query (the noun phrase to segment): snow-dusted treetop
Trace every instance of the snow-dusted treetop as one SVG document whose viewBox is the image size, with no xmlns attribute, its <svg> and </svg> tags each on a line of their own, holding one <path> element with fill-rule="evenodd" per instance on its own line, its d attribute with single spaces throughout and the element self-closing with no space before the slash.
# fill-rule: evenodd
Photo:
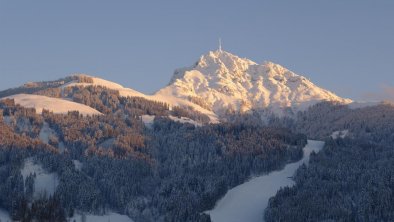
<svg viewBox="0 0 394 222">
<path fill-rule="evenodd" d="M 215 50 L 203 55 L 194 66 L 187 68 L 177 69 L 174 74 L 168 86 L 158 91 L 155 95 L 168 96 L 173 96 L 179 98 L 188 99 L 192 98 L 196 101 L 204 102 L 205 107 L 212 109 L 217 115 L 222 115 L 230 110 L 244 112 L 254 109 L 254 110 L 267 109 L 280 114 L 285 108 L 291 108 L 295 111 L 304 109 L 313 104 L 320 101 L 333 101 L 346 104 L 352 102 L 351 100 L 342 98 L 327 90 L 321 88 L 315 85 L 307 79 L 277 64 L 270 62 L 266 62 L 259 64 L 248 59 L 239 57 L 223 50 Z"/>
</svg>

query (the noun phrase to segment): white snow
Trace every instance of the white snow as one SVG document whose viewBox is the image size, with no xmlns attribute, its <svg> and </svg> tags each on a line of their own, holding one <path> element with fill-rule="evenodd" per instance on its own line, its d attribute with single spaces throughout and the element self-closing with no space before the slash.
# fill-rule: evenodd
<svg viewBox="0 0 394 222">
<path fill-rule="evenodd" d="M 248 59 L 239 57 L 223 50 L 215 50 L 203 55 L 195 65 L 191 67 L 176 70 L 168 86 L 161 89 L 152 95 L 147 95 L 132 89 L 123 87 L 122 85 L 95 77 L 89 76 L 93 79 L 93 83 L 77 83 L 76 81 L 66 84 L 60 87 L 96 85 L 119 91 L 120 95 L 126 97 L 142 97 L 149 100 L 163 102 L 167 103 L 171 106 L 179 106 L 190 107 L 210 117 L 212 123 L 218 123 L 218 116 L 223 116 L 230 112 L 247 112 L 251 110 L 265 110 L 269 113 L 280 115 L 287 115 L 289 107 L 294 112 L 307 109 L 310 106 L 321 101 L 332 101 L 347 104 L 352 102 L 352 100 L 342 98 L 327 90 L 321 88 L 315 85 L 306 78 L 291 71 L 277 64 L 270 62 L 266 62 L 259 64 Z M 79 75 L 88 76 L 83 74 Z"/>
<path fill-rule="evenodd" d="M 154 121 L 155 116 L 153 115 L 143 115 L 141 116 L 142 122 L 146 125 L 144 126 L 151 127 Z"/>
<path fill-rule="evenodd" d="M 81 170 L 83 166 L 83 164 L 78 160 L 73 160 L 73 163 L 76 170 L 81 171 Z"/>
<path fill-rule="evenodd" d="M 85 214 L 86 218 L 86 222 L 133 222 L 133 220 L 129 218 L 129 217 L 125 215 L 121 215 L 116 213 L 108 213 L 110 214 L 103 215 L 99 215 Z M 72 222 L 75 220 L 77 222 L 82 222 L 82 215 L 80 214 L 77 214 L 73 217 L 68 220 Z"/>
<path fill-rule="evenodd" d="M 12 221 L 8 212 L 2 209 L 0 209 L 0 221 L 3 222 L 10 222 Z"/>
<path fill-rule="evenodd" d="M 102 113 L 88 106 L 79 103 L 73 102 L 63 99 L 49 97 L 45 96 L 28 94 L 18 94 L 10 96 L 5 98 L 10 98 L 15 100 L 15 103 L 25 107 L 31 108 L 35 108 L 37 113 L 42 113 L 42 110 L 45 109 L 49 110 L 55 113 L 65 114 L 71 111 L 79 111 L 80 114 L 87 115 L 98 115 Z"/>
<path fill-rule="evenodd" d="M 169 115 L 168 118 L 176 122 L 185 123 L 189 123 L 194 125 L 195 126 L 202 126 L 202 124 L 195 121 L 189 118 L 185 117 L 177 117 Z M 154 121 L 155 116 L 153 115 L 142 115 L 141 118 L 146 127 L 151 127 Z"/>
<path fill-rule="evenodd" d="M 191 97 L 196 98 L 211 107 L 214 112 L 219 115 L 223 115 L 229 110 L 245 112 L 254 109 L 268 109 L 279 115 L 283 113 L 283 109 L 290 107 L 296 111 L 305 109 L 311 105 L 323 100 L 340 102 L 346 104 L 352 102 L 350 99 L 344 99 L 327 90 L 318 87 L 304 77 L 296 74 L 285 68 L 277 64 L 270 62 L 266 62 L 262 64 L 258 64 L 248 59 L 242 58 L 222 50 L 212 51 L 202 56 L 198 62 L 192 67 L 179 69 L 175 71 L 173 78 L 168 86 L 158 91 L 155 96 L 162 96 L 168 98 L 173 97 L 187 99 Z"/>
<path fill-rule="evenodd" d="M 342 138 L 342 139 L 346 137 L 348 135 L 349 131 L 347 130 L 342 130 L 340 131 L 336 131 L 331 134 L 331 138 L 334 139 Z"/>
<path fill-rule="evenodd" d="M 308 140 L 308 144 L 303 148 L 304 155 L 302 159 L 295 163 L 287 164 L 284 169 L 272 172 L 266 175 L 256 177 L 228 191 L 222 199 L 218 201 L 214 209 L 208 212 L 210 215 L 213 222 L 239 222 L 243 221 L 252 222 L 259 222 L 263 221 L 263 217 L 264 209 L 267 207 L 269 198 L 275 195 L 281 187 L 289 186 L 293 186 L 295 182 L 291 179 L 298 167 L 304 163 L 308 163 L 310 154 L 313 151 L 317 152 L 322 149 L 324 142 L 318 141 Z"/>
<path fill-rule="evenodd" d="M 213 123 L 218 123 L 219 121 L 217 114 L 210 110 L 205 109 L 198 105 L 189 101 L 186 99 L 174 96 L 174 95 L 168 92 L 167 93 L 167 88 L 164 88 L 157 93 L 153 95 L 148 96 L 145 98 L 151 100 L 155 101 L 159 101 L 167 103 L 171 106 L 191 107 L 195 110 L 201 113 L 206 115 L 210 118 L 210 122 Z"/>
<path fill-rule="evenodd" d="M 195 121 L 189 118 L 185 117 L 181 117 L 169 116 L 170 119 L 177 122 L 184 123 L 189 123 L 195 126 L 202 126 L 202 124 Z"/>
<path fill-rule="evenodd" d="M 88 86 L 92 85 L 105 87 L 110 89 L 119 91 L 120 95 L 124 97 L 140 97 L 144 98 L 148 100 L 168 103 L 171 106 L 180 106 L 191 107 L 196 110 L 210 117 L 212 123 L 217 123 L 218 121 L 217 115 L 211 111 L 205 109 L 187 100 L 180 98 L 175 97 L 172 95 L 159 94 L 157 95 L 146 95 L 142 93 L 130 88 L 126 88 L 119 84 L 99 78 L 82 74 L 79 75 L 87 76 L 93 79 L 93 83 L 76 83 L 75 81 L 61 86 L 61 88 L 75 86 Z"/>
<path fill-rule="evenodd" d="M 40 140 L 44 143 L 48 144 L 49 142 L 49 137 L 52 136 L 56 136 L 57 138 L 56 132 L 50 128 L 48 123 L 46 122 L 44 122 L 43 126 L 40 131 L 39 136 Z"/>
<path fill-rule="evenodd" d="M 31 174 L 36 174 L 36 176 L 34 184 L 34 197 L 37 197 L 39 195 L 44 193 L 44 192 L 48 195 L 53 195 L 59 183 L 59 181 L 58 177 L 56 173 L 48 173 L 44 170 L 40 164 L 35 164 L 31 158 L 25 160 L 23 169 L 21 171 L 24 181 L 25 181 L 27 176 Z"/>
</svg>

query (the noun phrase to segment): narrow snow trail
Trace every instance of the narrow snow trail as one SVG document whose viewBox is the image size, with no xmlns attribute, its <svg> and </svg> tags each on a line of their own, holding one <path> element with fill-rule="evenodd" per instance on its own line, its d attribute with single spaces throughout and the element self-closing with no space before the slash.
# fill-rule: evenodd
<svg viewBox="0 0 394 222">
<path fill-rule="evenodd" d="M 281 171 L 275 171 L 263 176 L 256 177 L 228 191 L 222 199 L 218 201 L 214 209 L 206 213 L 210 214 L 212 222 L 241 222 L 245 221 L 250 222 L 259 222 L 263 221 L 263 217 L 264 209 L 267 207 L 269 198 L 275 195 L 281 187 L 290 186 L 294 186 L 294 181 L 289 177 L 292 177 L 297 169 L 304 163 L 308 163 L 310 155 L 312 151 L 319 152 L 323 147 L 325 142 L 319 141 L 308 140 L 308 144 L 304 147 L 303 152 L 304 154 L 302 159 L 298 162 L 287 164 Z"/>
</svg>

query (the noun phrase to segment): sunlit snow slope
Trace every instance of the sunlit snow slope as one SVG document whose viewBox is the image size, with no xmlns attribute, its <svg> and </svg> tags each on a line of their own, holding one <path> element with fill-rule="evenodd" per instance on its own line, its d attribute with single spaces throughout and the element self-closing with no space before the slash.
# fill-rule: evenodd
<svg viewBox="0 0 394 222">
<path fill-rule="evenodd" d="M 253 110 L 262 111 L 278 115 L 284 115 L 302 110 L 316 103 L 323 101 L 331 101 L 344 104 L 348 104 L 352 102 L 351 100 L 342 98 L 329 91 L 319 87 L 314 84 L 306 78 L 291 71 L 277 64 L 270 62 L 266 62 L 259 64 L 248 59 L 239 57 L 223 50 L 215 50 L 201 56 L 199 60 L 193 66 L 176 70 L 168 86 L 161 89 L 153 95 L 146 95 L 133 89 L 124 87 L 119 84 L 95 77 L 89 76 L 93 79 L 93 83 L 70 82 L 60 87 L 83 86 L 87 86 L 91 85 L 100 86 L 119 91 L 121 96 L 142 97 L 146 99 L 168 103 L 171 106 L 188 106 L 210 117 L 212 122 L 217 122 L 219 117 L 224 117 L 228 114 L 240 112 L 241 113 Z M 88 76 L 83 74 L 78 75 Z"/>
<path fill-rule="evenodd" d="M 315 85 L 303 76 L 298 75 L 279 65 L 271 62 L 266 62 L 262 64 L 258 64 L 248 59 L 242 58 L 225 51 L 219 50 L 215 50 L 203 55 L 197 63 L 191 67 L 176 70 L 174 75 L 168 86 L 158 91 L 155 95 L 157 96 L 182 98 L 186 100 L 196 100 L 200 103 L 204 103 L 203 106 L 213 110 L 215 113 L 220 115 L 232 110 L 243 112 L 251 110 L 267 109 L 279 114 L 286 108 L 293 108 L 295 111 L 304 109 L 309 106 L 320 101 L 333 101 L 343 103 L 348 103 L 353 102 L 349 99 L 344 99 L 327 90 L 321 88 Z"/>
<path fill-rule="evenodd" d="M 60 113 L 64 114 L 70 111 L 79 111 L 80 114 L 87 115 L 102 114 L 94 109 L 88 106 L 70 101 L 62 99 L 54 98 L 45 96 L 28 94 L 19 94 L 11 96 L 5 98 L 14 99 L 16 104 L 18 104 L 24 107 L 35 108 L 37 113 L 41 113 L 43 109 L 51 111 L 55 113 Z"/>
<path fill-rule="evenodd" d="M 89 85 L 106 87 L 106 88 L 114 90 L 119 91 L 120 95 L 126 97 L 141 97 L 153 101 L 164 102 L 172 106 L 182 106 L 191 107 L 195 110 L 200 112 L 210 117 L 212 123 L 218 122 L 217 115 L 213 112 L 182 98 L 179 98 L 172 95 L 147 95 L 130 88 L 123 87 L 122 85 L 106 80 L 97 77 L 91 76 L 84 74 L 80 74 L 78 75 L 86 76 L 92 78 L 93 83 L 80 83 L 74 82 L 68 83 L 62 86 L 62 88 L 66 87 L 79 86 L 91 86 Z"/>
</svg>

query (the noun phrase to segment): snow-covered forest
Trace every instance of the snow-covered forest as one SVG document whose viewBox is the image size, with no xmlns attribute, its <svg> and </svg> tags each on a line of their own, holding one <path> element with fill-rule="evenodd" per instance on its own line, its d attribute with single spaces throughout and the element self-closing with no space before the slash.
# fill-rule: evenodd
<svg viewBox="0 0 394 222">
<path fill-rule="evenodd" d="M 394 106 L 388 103 L 380 105 L 356 109 L 350 109 L 346 107 L 324 103 L 315 106 L 300 115 L 299 128 L 312 137 L 326 137 L 326 144 L 323 150 L 316 155 L 312 155 L 310 165 L 299 169 L 295 177 L 296 185 L 291 188 L 285 188 L 279 191 L 277 195 L 271 199 L 265 214 L 266 221 L 394 221 L 394 197 L 393 193 L 394 185 L 394 151 L 393 147 L 394 139 Z M 349 130 L 345 138 L 338 137 L 334 139 L 327 136 L 336 130 L 345 130 Z"/>
<path fill-rule="evenodd" d="M 40 115 L 34 108 L 27 108 L 17 105 L 13 99 L 7 99 L 0 102 L 1 147 L 0 152 L 0 179 L 5 182 L 0 184 L 0 208 L 7 210 L 14 220 L 64 221 L 80 213 L 102 215 L 114 212 L 127 215 L 135 221 L 210 221 L 209 215 L 201 213 L 213 208 L 214 204 L 231 188 L 243 182 L 252 175 L 271 171 L 301 158 L 302 148 L 306 143 L 306 136 L 292 132 L 284 128 L 225 123 L 201 126 L 173 121 L 168 115 L 190 118 L 200 122 L 205 122 L 203 115 L 180 107 L 169 109 L 168 105 L 135 97 L 121 97 L 116 92 L 101 87 L 91 86 L 83 88 L 75 86 L 61 95 L 94 108 L 102 114 L 95 115 L 82 115 L 77 111 L 72 111 L 65 114 L 57 114 L 44 109 Z M 52 175 L 53 181 L 48 182 L 51 189 L 36 193 L 41 175 Z M 152 124 L 147 128 L 141 118 L 142 114 L 156 116 Z M 57 96 L 53 89 L 45 89 L 36 93 L 48 96 Z M 34 165 L 37 172 L 26 172 L 26 164 Z"/>
<path fill-rule="evenodd" d="M 229 113 L 220 123 L 214 121 L 210 112 L 202 112 L 194 106 L 179 106 L 143 96 L 131 96 L 134 92 L 128 89 L 115 90 L 106 86 L 119 87 L 105 82 L 105 86 L 94 84 L 92 78 L 80 75 L 68 77 L 58 81 L 32 83 L 16 88 L 0 92 L 0 97 L 8 97 L 0 101 L 0 182 L 0 207 L 2 217 L 25 221 L 66 221 L 70 219 L 105 217 L 129 219 L 135 221 L 211 221 L 208 211 L 231 189 L 245 182 L 253 176 L 266 174 L 302 159 L 307 138 L 325 141 L 326 145 L 318 154 L 312 153 L 309 166 L 301 166 L 294 177 L 295 187 L 282 189 L 269 202 L 266 211 L 264 203 L 259 206 L 266 221 L 315 221 L 328 220 L 359 221 L 393 221 L 393 175 L 394 109 L 392 104 L 386 103 L 354 107 L 338 103 L 326 102 L 318 103 L 303 111 L 280 117 L 269 111 L 263 115 L 261 110 L 244 113 Z M 36 96 L 45 97 L 46 103 L 41 103 Z M 203 100 L 189 99 L 194 101 L 204 107 Z M 40 108 L 51 103 L 50 109 Z M 28 92 L 34 96 L 23 97 Z"/>
</svg>

